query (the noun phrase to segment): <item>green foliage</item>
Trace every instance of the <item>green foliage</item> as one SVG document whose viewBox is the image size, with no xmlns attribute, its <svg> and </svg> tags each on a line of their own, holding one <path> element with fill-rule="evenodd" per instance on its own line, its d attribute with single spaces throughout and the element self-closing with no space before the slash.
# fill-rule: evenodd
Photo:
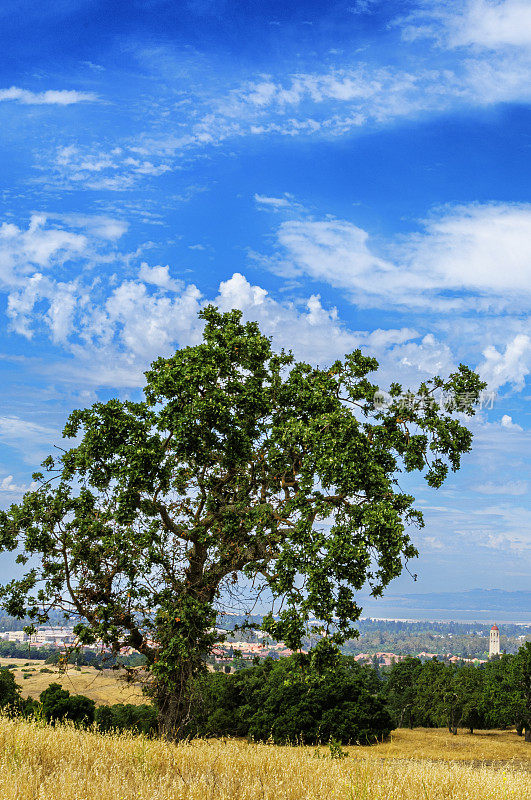
<svg viewBox="0 0 531 800">
<path fill-rule="evenodd" d="M 32 659 L 40 659 L 45 660 L 58 650 L 51 647 L 39 647 L 31 646 L 30 650 L 27 643 L 0 641 L 0 658 L 12 658 L 27 659 L 30 651 Z"/>
<path fill-rule="evenodd" d="M 369 744 L 387 737 L 392 727 L 392 722 L 379 693 L 381 685 L 373 670 L 362 667 L 349 659 L 341 658 L 332 669 L 317 671 L 310 655 L 299 654 L 277 661 L 266 659 L 263 663 L 228 676 L 218 673 L 205 676 L 196 688 L 202 699 L 201 713 L 197 716 L 191 732 L 205 736 L 247 736 L 256 740 L 298 743 L 336 742 Z"/>
<path fill-rule="evenodd" d="M 147 735 L 153 734 L 157 729 L 157 711 L 152 705 L 116 704 L 111 706 L 101 706 L 96 709 L 95 716 L 95 720 L 100 730 L 105 731 L 119 731 L 130 730 Z"/>
<path fill-rule="evenodd" d="M 94 721 L 95 711 L 95 705 L 94 701 L 82 695 L 70 695 L 70 691 L 63 689 L 58 683 L 52 683 L 40 695 L 40 702 L 43 716 L 48 722 L 70 720 L 77 724 L 82 725 L 90 724 Z"/>
<path fill-rule="evenodd" d="M 2 667 L 0 670 L 0 708 L 12 707 L 13 708 L 17 707 L 20 701 L 20 689 L 15 680 L 14 676 L 10 670 Z"/>
<path fill-rule="evenodd" d="M 384 695 L 389 709 L 397 725 L 434 727 L 447 726 L 453 733 L 460 727 L 467 727 L 471 733 L 476 729 L 505 728 L 515 725 L 518 729 L 526 731 L 527 740 L 531 740 L 531 643 L 527 643 L 514 655 L 505 655 L 480 665 L 462 664 L 458 666 L 445 664 L 435 659 L 423 663 L 418 659 L 410 658 L 393 665 L 385 676 Z"/>
<path fill-rule="evenodd" d="M 388 707 L 398 727 L 408 726 L 413 728 L 417 723 L 417 714 L 418 702 L 417 698 L 419 683 L 419 678 L 423 668 L 422 662 L 417 658 L 408 658 L 394 664 L 388 674 L 385 686 L 385 695 Z"/>
<path fill-rule="evenodd" d="M 0 516 L 0 549 L 19 552 L 15 560 L 28 571 L 1 588 L 2 605 L 10 615 L 41 624 L 48 620 L 51 606 L 83 618 L 75 628 L 80 645 L 100 640 L 116 651 L 129 645 L 144 655 L 153 679 L 152 692 L 165 728 L 176 731 L 189 713 L 191 679 L 202 671 L 213 642 L 217 603 L 244 577 L 259 591 L 265 587 L 284 604 L 279 617 L 267 616 L 262 626 L 274 637 L 297 649 L 311 615 L 323 621 L 333 642 L 342 642 L 354 633 L 353 624 L 361 613 L 355 594 L 367 583 L 376 597 L 402 569 L 404 561 L 417 555 L 406 526 L 423 522 L 410 496 L 398 490 L 398 472 L 423 471 L 429 486 L 439 487 L 471 446 L 471 433 L 445 408 L 432 402 L 436 391 L 467 396 L 465 412 L 470 414 L 484 384 L 475 373 L 463 365 L 446 380 L 438 377 L 422 385 L 407 407 L 400 400 L 402 386 L 393 383 L 391 406 L 382 409 L 375 400 L 377 388 L 367 377 L 378 363 L 356 351 L 323 370 L 297 361 L 288 353 L 275 354 L 255 323 L 242 323 L 238 310 L 222 314 L 211 305 L 200 313 L 206 324 L 202 342 L 155 361 L 147 374 L 142 402 L 113 400 L 71 413 L 62 435 L 77 442 L 57 457 L 48 456 L 34 478 L 39 486 Z"/>
<path fill-rule="evenodd" d="M 525 729 L 525 738 L 527 742 L 531 742 L 531 642 L 527 642 L 520 649 L 512 661 L 512 679 L 517 691 L 514 704 L 514 712 L 517 719 L 517 724 Z"/>
<path fill-rule="evenodd" d="M 364 653 L 389 652 L 404 656 L 416 653 L 426 652 L 443 655 L 449 652 L 464 659 L 487 659 L 490 624 L 422 621 L 412 622 L 364 619 L 356 623 L 361 637 L 347 641 L 341 650 L 347 655 L 356 655 Z M 509 624 L 505 623 L 503 627 L 503 650 L 509 653 L 515 653 L 522 644 L 522 635 L 527 635 L 531 640 L 531 626 Z"/>
<path fill-rule="evenodd" d="M 134 653 L 129 655 L 114 655 L 108 652 L 96 652 L 79 648 L 69 648 L 67 652 L 55 648 L 46 658 L 46 664 L 74 664 L 77 666 L 90 666 L 96 668 L 103 668 L 108 669 L 120 667 L 129 668 L 144 666 L 146 663 L 146 658 L 138 653 Z"/>
<path fill-rule="evenodd" d="M 341 743 L 336 740 L 337 739 L 332 738 L 329 743 L 330 758 L 335 759 L 341 759 L 347 757 L 348 753 L 342 749 Z"/>
</svg>

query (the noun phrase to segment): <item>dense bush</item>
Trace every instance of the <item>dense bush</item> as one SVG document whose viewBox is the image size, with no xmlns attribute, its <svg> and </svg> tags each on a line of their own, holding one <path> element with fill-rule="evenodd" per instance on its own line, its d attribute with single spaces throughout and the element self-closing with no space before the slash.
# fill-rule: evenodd
<svg viewBox="0 0 531 800">
<path fill-rule="evenodd" d="M 207 736 L 233 735 L 251 737 L 257 740 L 272 740 L 277 743 L 296 742 L 315 743 L 332 739 L 344 742 L 367 744 L 387 737 L 392 727 L 391 718 L 380 695 L 381 684 L 375 672 L 347 658 L 341 658 L 332 669 L 319 670 L 310 656 L 297 653 L 294 657 L 274 661 L 270 658 L 259 664 L 231 675 L 216 673 L 205 676 L 197 687 L 200 704 L 191 733 Z"/>
<path fill-rule="evenodd" d="M 20 702 L 20 687 L 16 684 L 14 675 L 8 668 L 0 668 L 0 708 L 13 707 L 13 708 L 18 706 Z"/>
<path fill-rule="evenodd" d="M 40 694 L 40 700 L 43 716 L 48 721 L 57 721 L 70 720 L 77 724 L 90 724 L 94 721 L 95 711 L 95 702 L 83 695 L 70 695 L 69 691 L 64 689 L 57 683 L 51 683 L 49 687 Z"/>
<path fill-rule="evenodd" d="M 95 720 L 100 730 L 105 731 L 117 730 L 122 731 L 127 729 L 146 734 L 153 734 L 157 729 L 157 711 L 152 705 L 116 704 L 111 706 L 101 706 L 96 709 L 95 716 Z"/>
</svg>

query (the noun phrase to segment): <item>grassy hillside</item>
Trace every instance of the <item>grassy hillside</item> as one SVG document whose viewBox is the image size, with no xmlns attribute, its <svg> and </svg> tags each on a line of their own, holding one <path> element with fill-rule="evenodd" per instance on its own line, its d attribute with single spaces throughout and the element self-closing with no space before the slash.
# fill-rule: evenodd
<svg viewBox="0 0 531 800">
<path fill-rule="evenodd" d="M 72 694 L 82 694 L 94 700 L 97 705 L 120 703 L 144 703 L 148 702 L 138 685 L 127 684 L 122 680 L 122 676 L 118 671 L 110 670 L 97 670 L 91 667 L 69 668 L 67 672 L 59 671 L 54 666 L 46 665 L 41 661 L 24 661 L 20 659 L 0 659 L 0 666 L 11 666 L 16 682 L 21 688 L 21 693 L 24 698 L 30 697 L 37 699 L 42 691 L 48 687 L 50 683 L 55 682 L 60 684 Z"/>
<path fill-rule="evenodd" d="M 251 744 L 234 740 L 198 741 L 175 745 L 162 741 L 148 741 L 134 736 L 111 736 L 65 727 L 55 728 L 2 718 L 0 722 L 0 796 L 4 800 L 191 800 L 374 800 L 503 800 L 529 797 L 531 793 L 531 776 L 528 747 L 513 735 L 491 732 L 475 737 L 450 737 L 442 731 L 397 731 L 391 743 L 369 748 L 348 748 L 350 756 L 343 759 L 331 759 L 327 749 L 321 747 L 318 758 L 316 748 L 294 748 Z"/>
</svg>

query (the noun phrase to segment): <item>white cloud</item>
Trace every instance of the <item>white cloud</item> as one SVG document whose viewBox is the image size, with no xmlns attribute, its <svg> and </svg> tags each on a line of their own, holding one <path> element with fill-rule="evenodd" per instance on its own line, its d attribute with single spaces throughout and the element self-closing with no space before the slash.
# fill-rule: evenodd
<svg viewBox="0 0 531 800">
<path fill-rule="evenodd" d="M 197 316 L 200 309 L 210 301 L 224 310 L 240 308 L 245 318 L 258 321 L 265 334 L 271 336 L 275 346 L 291 348 L 296 357 L 314 363 L 325 364 L 360 346 L 382 361 L 381 376 L 388 381 L 399 377 L 415 385 L 430 372 L 443 371 L 449 360 L 446 348 L 429 335 L 416 344 L 417 331 L 407 328 L 370 331 L 352 331 L 342 324 L 335 308 L 325 308 L 317 294 L 293 302 L 276 300 L 263 287 L 251 284 L 240 272 L 220 284 L 218 293 L 213 298 L 204 298 L 196 286 L 172 279 L 168 267 L 151 267 L 143 261 L 138 280 L 123 280 L 114 285 L 101 283 L 86 284 L 80 273 L 70 282 L 53 282 L 41 273 L 34 273 L 20 290 L 11 292 L 8 309 L 13 329 L 30 338 L 36 331 L 45 332 L 75 358 L 53 366 L 52 373 L 62 380 L 84 385 L 138 386 L 143 382 L 142 373 L 153 359 L 160 355 L 169 355 L 175 348 L 199 342 L 203 325 Z"/>
<path fill-rule="evenodd" d="M 245 318 L 258 321 L 263 332 L 272 337 L 275 347 L 291 349 L 297 358 L 323 365 L 357 348 L 377 357 L 381 365 L 377 378 L 385 385 L 399 377 L 406 385 L 417 386 L 420 380 L 433 373 L 444 359 L 446 365 L 449 361 L 446 348 L 428 336 L 419 344 L 409 341 L 418 337 L 417 331 L 407 328 L 369 331 L 353 331 L 342 323 L 335 307 L 325 308 L 318 294 L 313 294 L 299 303 L 277 301 L 263 288 L 252 285 L 241 273 L 235 273 L 230 279 L 221 283 L 219 293 L 213 302 L 223 310 L 238 308 L 243 311 Z"/>
<path fill-rule="evenodd" d="M 139 271 L 139 280 L 166 289 L 174 291 L 180 291 L 183 287 L 182 282 L 172 279 L 169 273 L 169 265 L 150 267 L 146 262 L 142 262 Z"/>
<path fill-rule="evenodd" d="M 445 0 L 444 4 L 435 3 L 431 10 L 433 19 L 441 25 L 450 46 L 456 47 L 473 45 L 491 49 L 511 47 L 526 47 L 531 45 L 531 7 L 528 0 L 469 0 L 457 3 Z"/>
<path fill-rule="evenodd" d="M 147 360 L 180 345 L 197 341 L 201 331 L 195 316 L 204 302 L 198 289 L 172 277 L 169 266 L 140 264 L 137 280 L 105 277 L 100 265 L 113 262 L 129 270 L 129 258 L 117 252 L 116 241 L 127 225 L 110 217 L 73 215 L 69 221 L 78 231 L 48 225 L 44 217 L 35 216 L 26 230 L 7 222 L 0 229 L 0 275 L 8 295 L 7 313 L 14 331 L 29 338 L 37 331 L 47 330 L 52 340 L 83 360 L 90 357 L 96 370 L 106 375 L 110 359 L 136 380 Z M 278 228 L 278 251 L 272 259 L 258 259 L 285 278 L 303 274 L 344 289 L 357 305 L 401 306 L 422 311 L 429 308 L 447 309 L 449 303 L 466 310 L 487 299 L 489 284 L 493 302 L 503 303 L 506 283 L 487 264 L 481 276 L 477 263 L 489 256 L 481 226 L 494 228 L 514 262 L 513 268 L 520 304 L 526 299 L 523 274 L 516 270 L 524 216 L 520 207 L 489 207 L 446 211 L 438 222 L 430 222 L 423 233 L 386 248 L 394 253 L 393 261 L 377 255 L 367 233 L 352 223 L 337 219 L 284 221 Z M 218 296 L 213 300 L 223 308 L 237 307 L 257 319 L 278 342 L 292 347 L 298 357 L 323 363 L 361 346 L 381 360 L 384 382 L 398 378 L 412 384 L 432 373 L 447 373 L 456 365 L 453 353 L 435 332 L 421 336 L 412 328 L 353 332 L 340 323 L 336 309 L 324 307 L 317 292 L 295 302 L 278 302 L 262 287 L 250 284 L 244 276 L 237 272 L 229 280 L 221 282 Z M 492 344 L 483 347 L 484 361 L 479 370 L 493 389 L 510 382 L 520 389 L 529 373 L 531 348 L 529 336 L 516 332 L 500 351 Z M 452 255 L 459 261 L 461 244 L 466 248 L 469 275 L 453 266 Z M 444 297 L 445 291 L 465 287 L 465 299 Z M 497 216 L 506 213 L 511 219 L 496 227 Z M 510 236 L 515 234 L 515 254 L 511 254 Z M 97 281 L 91 273 L 94 264 L 99 264 Z"/>
<path fill-rule="evenodd" d="M 114 248 L 116 240 L 127 230 L 127 224 L 107 216 L 55 215 L 46 216 L 36 214 L 31 217 L 27 230 L 12 223 L 3 223 L 0 227 L 0 288 L 7 292 L 7 313 L 12 330 L 31 339 L 36 327 L 44 326 L 50 329 L 54 343 L 65 343 L 74 330 L 76 310 L 85 303 L 86 288 L 81 274 L 97 263 L 99 267 L 117 258 L 118 254 Z M 84 232 L 66 230 L 65 223 Z M 61 227 L 52 220 L 61 220 Z M 61 275 L 68 279 L 61 281 Z"/>
<path fill-rule="evenodd" d="M 472 490 L 482 494 L 491 495 L 502 495 L 519 496 L 526 495 L 528 491 L 528 485 L 527 481 L 517 480 L 501 483 L 487 482 L 472 487 Z"/>
<path fill-rule="evenodd" d="M 0 101 L 17 101 L 23 104 L 36 105 L 59 105 L 63 106 L 83 102 L 97 102 L 99 98 L 97 95 L 91 92 L 81 92 L 73 90 L 48 90 L 41 92 L 34 92 L 13 86 L 7 89 L 0 90 Z"/>
<path fill-rule="evenodd" d="M 379 258 L 370 250 L 368 233 L 349 222 L 335 219 L 329 219 L 324 221 L 315 221 L 295 220 L 283 222 L 278 229 L 277 237 L 281 252 L 270 265 L 276 273 L 286 277 L 306 275 L 316 280 L 321 280 L 333 286 L 354 289 L 361 285 L 365 286 L 374 280 L 393 270 L 393 265 Z"/>
<path fill-rule="evenodd" d="M 403 306 L 409 309 L 460 310 L 492 310 L 528 308 L 531 297 L 531 204 L 484 204 L 443 209 L 426 221 L 423 232 L 402 237 L 399 241 L 378 243 L 386 253 L 384 257 L 365 231 L 349 221 L 330 218 L 319 221 L 305 219 L 289 220 L 282 223 L 277 230 L 277 253 L 272 257 L 254 256 L 258 263 L 285 277 L 303 275 L 349 291 L 354 302 L 363 306 Z"/>
<path fill-rule="evenodd" d="M 406 250 L 409 262 L 418 274 L 425 270 L 432 285 L 450 289 L 465 288 L 480 291 L 516 295 L 523 292 L 531 297 L 531 204 L 473 204 L 466 206 L 459 206 L 432 216 L 425 224 L 425 232 L 416 237 L 411 237 Z"/>
<path fill-rule="evenodd" d="M 82 356 L 111 358 L 117 362 L 124 361 L 130 365 L 141 364 L 145 369 L 150 360 L 160 355 L 169 355 L 177 343 L 186 344 L 196 343 L 200 338 L 201 325 L 197 317 L 200 306 L 200 292 L 193 284 L 183 287 L 179 293 L 164 293 L 150 294 L 144 282 L 124 281 L 114 289 L 102 307 L 93 305 L 87 307 L 80 317 L 78 333 L 88 346 L 88 353 L 76 345 L 72 350 Z"/>
<path fill-rule="evenodd" d="M 442 375 L 450 373 L 455 366 L 454 359 L 449 347 L 435 338 L 433 334 L 426 334 L 419 344 L 410 341 L 394 348 L 392 352 L 394 357 L 402 368 L 412 367 L 424 375 Z"/>
<path fill-rule="evenodd" d="M 0 286 L 20 285 L 23 276 L 30 274 L 35 268 L 46 269 L 63 264 L 67 261 L 77 257 L 86 250 L 88 243 L 87 238 L 83 235 L 57 228 L 45 227 L 46 219 L 45 215 L 32 215 L 27 231 L 23 230 L 12 223 L 3 223 L 0 227 Z"/>
<path fill-rule="evenodd" d="M 504 429 L 508 430 L 519 431 L 521 432 L 523 430 L 522 427 L 512 421 L 512 416 L 504 414 L 501 419 L 501 425 Z"/>
<path fill-rule="evenodd" d="M 531 338 L 524 334 L 517 334 L 506 346 L 505 351 L 501 354 L 492 344 L 483 350 L 484 362 L 479 366 L 478 370 L 483 378 L 488 381 L 490 387 L 496 389 L 507 383 L 512 383 L 518 388 L 523 388 L 526 376 L 531 372 Z"/>
<path fill-rule="evenodd" d="M 126 233 L 129 227 L 129 223 L 125 220 L 99 214 L 85 215 L 76 213 L 64 214 L 54 214 L 48 213 L 47 218 L 53 220 L 58 220 L 65 223 L 69 226 L 75 228 L 80 228 L 98 238 L 112 241 L 116 241 Z"/>
<path fill-rule="evenodd" d="M 11 494 L 15 494 L 20 495 L 32 487 L 25 484 L 19 485 L 15 483 L 13 475 L 8 475 L 1 479 L 0 480 L 0 492 Z"/>
<path fill-rule="evenodd" d="M 51 159 L 45 160 L 42 167 L 46 172 L 50 171 L 60 183 L 72 186 L 83 185 L 84 188 L 97 190 L 124 191 L 133 187 L 144 176 L 156 177 L 170 170 L 171 166 L 162 159 L 154 152 L 150 160 L 136 157 L 135 152 L 139 149 L 132 143 L 128 146 L 113 147 L 107 151 L 98 146 L 84 147 L 77 145 L 59 146 Z"/>
<path fill-rule="evenodd" d="M 50 279 L 36 271 L 32 276 L 26 279 L 20 289 L 11 291 L 8 296 L 7 311 L 11 329 L 17 333 L 31 340 L 35 327 L 40 327 L 39 323 L 48 327 L 50 331 L 52 340 L 56 344 L 65 344 L 74 330 L 75 312 L 82 299 L 82 295 L 78 280 L 63 282 Z M 44 303 L 46 310 L 38 305 Z"/>
<path fill-rule="evenodd" d="M 190 64 L 163 73 L 164 89 L 146 99 L 145 118 L 152 121 L 147 130 L 137 131 L 117 146 L 68 144 L 43 157 L 42 167 L 56 184 L 120 192 L 131 188 L 139 182 L 181 167 L 182 158 L 227 141 L 249 136 L 274 136 L 335 138 L 405 120 L 508 102 L 531 103 L 529 4 L 520 0 L 497 2 L 482 0 L 431 2 L 420 2 L 408 19 L 395 20 L 405 39 L 417 37 L 415 43 L 402 41 L 392 49 L 399 56 L 389 61 L 369 48 L 364 53 L 332 51 L 322 68 L 254 75 L 243 81 L 216 72 L 215 80 L 190 81 Z M 99 99 L 93 93 L 61 90 L 37 93 L 16 87 L 0 91 L 0 98 L 26 103 L 69 103 Z M 164 99 L 169 88 L 180 95 L 181 100 L 171 108 Z M 175 58 L 161 47 L 151 52 L 151 59 Z M 171 113 L 178 106 L 177 118 Z"/>
<path fill-rule="evenodd" d="M 291 201 L 288 196 L 280 197 L 271 197 L 262 195 L 255 193 L 254 195 L 254 199 L 258 206 L 263 206 L 274 209 L 286 208 L 291 206 Z"/>
<path fill-rule="evenodd" d="M 470 511 L 472 516 L 478 518 L 490 518 L 491 524 L 484 527 L 480 534 L 474 537 L 487 547 L 496 549 L 509 548 L 516 551 L 531 549 L 531 532 L 528 525 L 529 512 L 527 508 L 510 504 L 500 503 L 499 505 L 487 506 L 480 506 Z"/>
<path fill-rule="evenodd" d="M 0 443 L 18 450 L 27 463 L 34 464 L 44 458 L 49 452 L 54 443 L 60 443 L 62 436 L 56 429 L 16 416 L 2 415 L 0 419 Z"/>
</svg>

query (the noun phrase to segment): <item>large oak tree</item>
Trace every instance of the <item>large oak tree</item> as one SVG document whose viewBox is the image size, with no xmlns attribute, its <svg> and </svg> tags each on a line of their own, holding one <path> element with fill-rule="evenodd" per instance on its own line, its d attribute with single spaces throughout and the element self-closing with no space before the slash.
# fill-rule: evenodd
<svg viewBox="0 0 531 800">
<path fill-rule="evenodd" d="M 162 726 L 171 733 L 184 730 L 190 699 L 190 687 L 213 643 L 216 612 L 235 586 L 244 584 L 248 594 L 264 590 L 283 604 L 279 614 L 266 616 L 263 627 L 274 637 L 297 648 L 310 616 L 322 620 L 331 641 L 339 642 L 350 635 L 361 611 L 355 593 L 367 584 L 376 596 L 416 553 L 407 526 L 423 524 L 412 497 L 400 490 L 397 480 L 400 471 L 422 471 L 430 487 L 439 487 L 471 446 L 471 434 L 448 405 L 433 402 L 437 390 L 457 400 L 465 414 L 471 414 L 483 385 L 477 375 L 464 365 L 445 380 L 436 376 L 405 401 L 401 385 L 392 384 L 389 403 L 382 404 L 368 376 L 379 364 L 356 351 L 323 370 L 295 360 L 289 352 L 275 353 L 255 322 L 243 324 L 238 310 L 223 314 L 211 306 L 200 313 L 206 323 L 202 342 L 155 361 L 148 373 L 142 402 L 113 400 L 71 413 L 63 432 L 74 446 L 43 461 L 43 471 L 35 476 L 38 486 L 0 516 L 0 546 L 18 552 L 17 561 L 28 566 L 26 574 L 2 587 L 3 607 L 11 614 L 44 623 L 51 608 L 61 608 L 80 617 L 76 630 L 81 644 L 99 640 L 116 651 L 127 644 L 145 655 Z"/>
</svg>

